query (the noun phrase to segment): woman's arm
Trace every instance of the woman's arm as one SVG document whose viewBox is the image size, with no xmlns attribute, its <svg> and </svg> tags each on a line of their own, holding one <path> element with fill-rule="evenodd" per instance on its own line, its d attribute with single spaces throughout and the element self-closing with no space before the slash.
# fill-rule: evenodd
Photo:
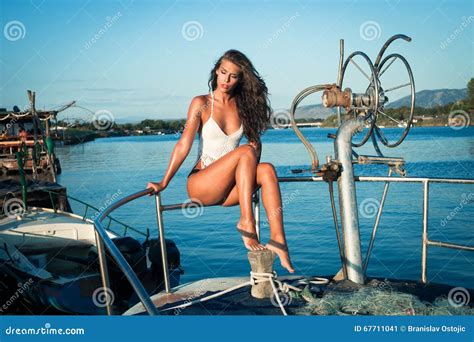
<svg viewBox="0 0 474 342">
<path fill-rule="evenodd" d="M 168 167 L 161 181 L 157 183 L 149 182 L 146 188 L 153 188 L 155 193 L 165 189 L 186 158 L 190 151 L 196 134 L 199 128 L 201 121 L 201 114 L 207 106 L 205 96 L 197 96 L 192 100 L 188 110 L 187 119 L 183 132 L 179 140 L 174 147 L 171 156 Z"/>
</svg>

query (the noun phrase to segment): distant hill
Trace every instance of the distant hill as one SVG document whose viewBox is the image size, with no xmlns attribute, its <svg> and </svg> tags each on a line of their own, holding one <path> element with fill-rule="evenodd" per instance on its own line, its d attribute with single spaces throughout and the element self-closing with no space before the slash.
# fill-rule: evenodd
<svg viewBox="0 0 474 342">
<path fill-rule="evenodd" d="M 308 105 L 302 106 L 297 108 L 296 113 L 296 115 L 295 115 L 297 119 L 306 119 L 310 118 L 317 119 L 324 119 L 331 115 L 336 114 L 336 109 L 332 108 L 326 108 L 321 104 L 318 104 L 314 105 Z"/>
<path fill-rule="evenodd" d="M 416 107 L 431 108 L 438 106 L 442 106 L 467 98 L 467 88 L 463 89 L 446 89 L 424 90 L 416 92 Z M 396 108 L 404 106 L 409 106 L 410 101 L 410 97 L 407 96 L 394 102 L 387 106 L 387 108 Z"/>
<path fill-rule="evenodd" d="M 432 108 L 437 106 L 441 106 L 460 100 L 467 98 L 467 88 L 462 89 L 445 89 L 423 90 L 416 93 L 416 107 Z M 306 119 L 310 118 L 319 119 L 324 119 L 336 113 L 336 109 L 327 109 L 321 104 L 317 104 L 313 105 L 306 105 L 297 108 L 296 119 Z M 410 98 L 408 96 L 392 102 L 386 108 L 396 108 L 410 105 L 409 104 Z"/>
</svg>

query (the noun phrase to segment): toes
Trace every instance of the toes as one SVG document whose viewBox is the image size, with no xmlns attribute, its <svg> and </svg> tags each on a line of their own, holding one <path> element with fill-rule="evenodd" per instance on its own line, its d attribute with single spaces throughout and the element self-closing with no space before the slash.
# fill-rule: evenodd
<svg viewBox="0 0 474 342">
<path fill-rule="evenodd" d="M 261 251 L 266 250 L 265 246 L 264 246 L 259 243 L 255 242 L 256 243 L 251 243 L 245 246 L 252 251 Z"/>
</svg>

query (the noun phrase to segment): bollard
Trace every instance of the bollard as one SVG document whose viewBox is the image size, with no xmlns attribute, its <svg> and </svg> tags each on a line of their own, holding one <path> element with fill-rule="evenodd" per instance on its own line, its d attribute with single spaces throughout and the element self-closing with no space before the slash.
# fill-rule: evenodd
<svg viewBox="0 0 474 342">
<path fill-rule="evenodd" d="M 274 253 L 269 250 L 264 250 L 260 251 L 248 251 L 248 258 L 253 272 L 266 273 L 270 273 L 273 271 Z M 274 294 L 270 282 L 265 282 L 253 285 L 251 289 L 251 293 L 252 297 L 260 299 L 267 298 L 271 298 Z"/>
</svg>

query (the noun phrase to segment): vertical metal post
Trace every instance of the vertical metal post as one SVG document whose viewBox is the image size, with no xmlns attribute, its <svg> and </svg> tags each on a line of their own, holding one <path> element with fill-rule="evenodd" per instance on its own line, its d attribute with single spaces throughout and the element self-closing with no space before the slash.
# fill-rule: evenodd
<svg viewBox="0 0 474 342">
<path fill-rule="evenodd" d="M 35 161 L 35 157 L 36 153 L 35 154 L 36 145 L 38 141 L 37 130 L 37 115 L 35 105 L 35 93 L 30 90 L 27 91 L 30 103 L 30 109 L 32 116 L 33 125 L 34 139 L 34 143 L 32 151 L 32 163 L 33 179 L 36 180 L 38 175 Z M 28 150 L 27 147 L 26 150 Z"/>
<path fill-rule="evenodd" d="M 55 183 L 57 182 L 54 159 L 55 161 L 54 152 L 54 143 L 50 135 L 50 123 L 49 119 L 46 119 L 45 124 L 45 136 L 43 136 L 43 143 L 46 147 L 49 165 L 53 182 Z"/>
<path fill-rule="evenodd" d="M 155 198 L 157 217 L 158 230 L 162 260 L 165 290 L 167 294 L 171 292 L 169 272 L 168 265 L 167 253 L 165 236 L 164 229 L 162 213 L 161 197 L 158 193 Z"/>
<path fill-rule="evenodd" d="M 28 195 L 27 184 L 25 176 L 23 161 L 23 152 L 16 152 L 16 157 L 18 165 L 19 176 L 19 180 L 21 185 L 22 195 L 22 199 L 24 206 L 25 210 L 28 210 L 28 204 L 27 197 Z"/>
<path fill-rule="evenodd" d="M 424 179 L 423 184 L 423 219 L 422 242 L 422 263 L 421 268 L 422 266 L 422 283 L 427 283 L 427 261 L 428 227 L 428 218 L 429 196 L 429 181 Z"/>
<path fill-rule="evenodd" d="M 338 179 L 338 188 L 340 209 L 342 229 L 344 237 L 344 250 L 347 275 L 348 279 L 359 284 L 364 284 L 365 280 L 365 276 L 363 272 L 359 226 L 356 192 L 352 160 L 352 135 L 362 130 L 363 126 L 363 119 L 352 119 L 342 123 L 337 132 L 336 139 L 334 143 L 336 158 L 342 165 L 342 170 L 341 175 Z"/>
<path fill-rule="evenodd" d="M 101 278 L 104 290 L 105 296 L 105 301 L 107 313 L 109 315 L 113 315 L 113 311 L 111 306 L 112 302 L 110 295 L 109 288 L 110 290 L 110 284 L 108 275 L 108 271 L 106 261 L 105 251 L 104 247 L 103 242 L 97 230 L 94 228 L 96 244 L 98 253 Z"/>
<path fill-rule="evenodd" d="M 254 216 L 256 224 L 256 233 L 259 240 L 260 240 L 260 189 L 258 189 L 254 194 L 252 198 L 252 199 L 254 206 Z"/>
<path fill-rule="evenodd" d="M 376 218 L 372 232 L 371 240 L 370 240 L 366 255 L 363 266 L 363 270 L 364 274 L 365 274 L 373 247 L 380 220 L 383 209 L 384 204 L 390 183 L 391 182 L 385 182 L 384 188 L 380 203 L 378 209 L 377 213 Z M 392 173 L 392 169 L 390 166 L 388 174 L 388 177 L 390 177 Z"/>
</svg>

